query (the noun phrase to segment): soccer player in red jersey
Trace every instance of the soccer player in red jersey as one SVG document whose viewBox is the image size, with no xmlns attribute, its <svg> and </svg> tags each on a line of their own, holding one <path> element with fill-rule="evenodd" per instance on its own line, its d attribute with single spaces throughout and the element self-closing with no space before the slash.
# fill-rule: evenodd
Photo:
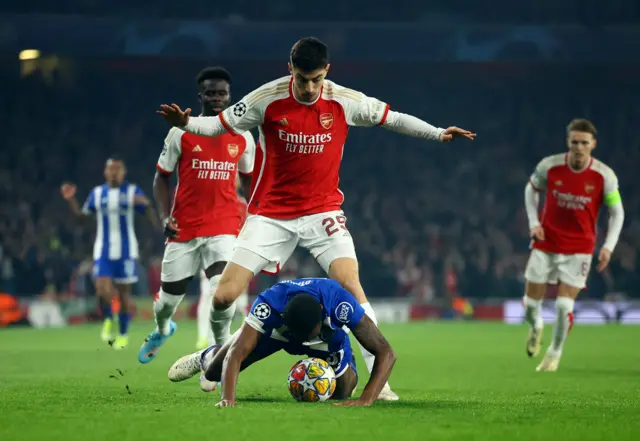
<svg viewBox="0 0 640 441">
<path fill-rule="evenodd" d="M 556 371 L 562 354 L 563 345 L 573 322 L 573 310 L 576 297 L 585 286 L 596 244 L 596 224 L 599 211 L 604 203 L 609 209 L 609 217 L 607 235 L 598 255 L 597 271 L 601 272 L 607 267 L 623 226 L 624 212 L 616 175 L 612 169 L 591 155 L 596 145 L 596 128 L 589 120 L 575 118 L 566 128 L 569 152 L 546 157 L 539 163 L 525 188 L 525 203 L 532 240 L 532 251 L 525 271 L 526 291 L 524 299 L 526 320 L 531 326 L 527 343 L 527 353 L 531 358 L 539 353 L 542 338 L 543 322 L 540 311 L 548 283 L 558 283 L 558 295 L 556 301 L 556 323 L 552 342 L 541 362 L 536 371 Z M 546 192 L 543 210 L 538 217 L 538 194 L 542 191 Z"/>
<path fill-rule="evenodd" d="M 223 269 L 232 256 L 242 221 L 236 190 L 236 179 L 238 172 L 249 175 L 253 170 L 255 151 L 255 144 L 251 133 L 241 130 L 215 138 L 196 135 L 177 128 L 172 128 L 165 140 L 164 147 L 157 164 L 157 171 L 154 181 L 154 194 L 167 241 L 163 258 L 161 277 L 162 284 L 158 298 L 153 304 L 157 328 L 145 340 L 139 352 L 139 362 L 149 363 L 165 340 L 175 332 L 176 324 L 171 319 L 185 294 L 189 282 L 202 266 L 209 281 L 211 292 L 215 291 Z M 203 117 L 214 117 L 227 108 L 231 100 L 230 89 L 232 80 L 230 75 L 224 68 L 207 68 L 200 72 L 196 78 Z M 177 171 L 177 183 L 171 208 L 169 208 L 169 176 Z M 222 345 L 228 337 L 229 329 L 216 329 L 212 323 L 213 330 Z M 229 309 L 233 311 L 235 304 L 229 303 Z"/>
<path fill-rule="evenodd" d="M 359 280 L 358 265 L 353 241 L 346 227 L 346 218 L 341 208 L 344 197 L 338 186 L 340 164 L 349 126 L 379 126 L 406 135 L 444 142 L 460 137 L 474 140 L 475 134 L 457 127 L 437 128 L 415 117 L 390 110 L 388 104 L 325 79 L 330 69 L 327 46 L 316 38 L 305 38 L 295 43 L 291 51 L 289 65 L 290 75 L 265 84 L 216 117 L 190 118 L 190 108 L 183 112 L 178 105 L 162 105 L 158 112 L 172 125 L 194 134 L 214 137 L 229 133 L 238 133 L 258 126 L 260 151 L 255 156 L 261 160 L 254 172 L 255 184 L 249 201 L 248 218 L 238 238 L 238 245 L 230 262 L 226 267 L 214 296 L 212 323 L 220 322 L 230 327 L 232 303 L 259 271 L 277 273 L 298 245 L 307 249 L 330 277 L 336 280 L 360 302 L 375 323 L 375 316 Z M 379 399 L 398 400 L 397 396 L 386 385 Z M 373 369 L 374 357 L 361 347 L 369 372 Z"/>
</svg>

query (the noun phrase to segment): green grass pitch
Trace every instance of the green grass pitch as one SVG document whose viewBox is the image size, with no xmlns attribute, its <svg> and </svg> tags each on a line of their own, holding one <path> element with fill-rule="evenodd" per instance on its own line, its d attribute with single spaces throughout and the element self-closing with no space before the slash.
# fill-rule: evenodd
<svg viewBox="0 0 640 441">
<path fill-rule="evenodd" d="M 177 384 L 169 383 L 165 373 L 176 358 L 192 350 L 195 340 L 194 322 L 181 322 L 175 336 L 166 343 L 153 363 L 142 366 L 137 363 L 137 349 L 152 323 L 134 323 L 128 350 L 116 352 L 99 341 L 97 326 L 70 327 L 58 330 L 0 330 L 0 441 L 88 440 L 134 441 L 185 440 L 263 440 L 267 441 L 336 439 L 365 440 L 505 440 L 640 440 L 640 326 L 576 326 L 569 337 L 558 373 L 535 373 L 536 360 L 526 358 L 524 344 L 526 327 L 481 323 L 418 323 L 382 326 L 399 357 L 390 382 L 402 401 L 395 403 L 377 403 L 371 408 L 337 408 L 326 403 L 297 403 L 289 396 L 285 386 L 288 370 L 298 358 L 281 353 L 241 373 L 238 389 L 239 408 L 215 409 L 220 392 L 205 394 L 199 390 L 196 379 Z M 360 391 L 368 376 L 359 357 Z M 547 342 L 552 334 L 549 327 L 545 335 Z"/>
</svg>

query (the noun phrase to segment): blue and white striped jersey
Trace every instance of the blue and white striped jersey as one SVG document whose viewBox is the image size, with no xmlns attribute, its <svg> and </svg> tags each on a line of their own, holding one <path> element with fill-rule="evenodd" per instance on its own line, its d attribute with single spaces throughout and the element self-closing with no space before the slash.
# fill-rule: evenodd
<svg viewBox="0 0 640 441">
<path fill-rule="evenodd" d="M 95 187 L 88 197 L 82 209 L 83 213 L 88 214 L 96 213 L 97 228 L 93 254 L 94 260 L 106 259 L 110 260 L 129 259 L 136 259 L 140 256 L 137 238 L 135 232 L 134 215 L 136 211 L 140 213 L 145 212 L 146 204 L 136 203 L 135 196 L 144 197 L 142 190 L 134 184 L 124 182 L 122 186 L 113 188 L 105 184 Z"/>
</svg>

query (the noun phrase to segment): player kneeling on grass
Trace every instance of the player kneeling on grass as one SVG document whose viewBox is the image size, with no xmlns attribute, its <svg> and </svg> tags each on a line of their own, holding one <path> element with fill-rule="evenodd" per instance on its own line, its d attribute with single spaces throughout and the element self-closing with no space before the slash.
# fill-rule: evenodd
<svg viewBox="0 0 640 441">
<path fill-rule="evenodd" d="M 392 348 L 355 298 L 336 281 L 320 278 L 309 278 L 278 283 L 258 296 L 244 324 L 223 347 L 214 346 L 180 358 L 169 370 L 169 380 L 176 382 L 186 380 L 200 372 L 200 387 L 206 392 L 214 390 L 218 382 L 222 380 L 223 392 L 218 407 L 236 406 L 236 385 L 239 372 L 256 362 L 282 350 L 293 355 L 305 355 L 322 359 L 328 362 L 336 373 L 337 386 L 332 399 L 347 399 L 351 396 L 357 384 L 358 377 L 348 332 L 352 331 L 358 342 L 376 357 L 370 379 L 359 398 L 338 404 L 345 406 L 370 406 L 379 395 L 389 377 L 396 358 Z"/>
</svg>

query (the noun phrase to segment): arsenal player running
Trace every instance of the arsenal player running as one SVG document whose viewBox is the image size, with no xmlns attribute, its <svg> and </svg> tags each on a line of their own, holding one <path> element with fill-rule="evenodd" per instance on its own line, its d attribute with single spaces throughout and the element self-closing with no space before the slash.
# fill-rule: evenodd
<svg viewBox="0 0 640 441">
<path fill-rule="evenodd" d="M 158 298 L 153 305 L 157 327 L 146 339 L 138 353 L 140 363 L 148 363 L 154 358 L 158 349 L 175 331 L 176 325 L 171 319 L 185 294 L 189 282 L 202 266 L 209 281 L 211 293 L 214 292 L 224 267 L 231 257 L 242 220 L 235 187 L 237 172 L 248 174 L 253 170 L 255 151 L 254 141 L 250 132 L 240 131 L 214 138 L 195 135 L 173 127 L 165 140 L 164 148 L 159 158 L 154 183 L 154 194 L 167 239 L 162 265 L 161 279 L 162 283 Z M 207 68 L 200 72 L 196 78 L 203 117 L 213 117 L 223 111 L 230 103 L 231 76 L 224 68 Z M 171 210 L 168 205 L 169 195 L 169 176 L 177 171 L 177 182 Z M 214 329 L 218 338 L 227 339 L 228 329 Z"/>
<path fill-rule="evenodd" d="M 585 285 L 596 243 L 596 225 L 598 214 L 603 203 L 609 208 L 608 230 L 604 243 L 599 252 L 597 270 L 602 271 L 607 267 L 623 226 L 624 213 L 616 175 L 611 168 L 590 155 L 596 146 L 596 128 L 589 120 L 575 118 L 567 127 L 568 152 L 547 157 L 538 164 L 525 189 L 525 203 L 533 245 L 525 273 L 526 289 L 524 300 L 527 321 L 531 327 L 527 344 L 527 353 L 531 358 L 539 353 L 542 338 L 543 322 L 540 314 L 541 304 L 547 289 L 547 283 L 558 283 L 558 296 L 556 302 L 556 323 L 552 342 L 541 362 L 536 371 L 557 371 L 564 343 L 573 321 L 573 310 L 575 299 Z M 541 190 L 546 192 L 543 211 L 538 219 L 538 194 Z"/>
<path fill-rule="evenodd" d="M 238 239 L 238 245 L 230 262 L 226 267 L 214 296 L 212 323 L 223 323 L 228 329 L 232 314 L 230 306 L 259 271 L 277 272 L 291 255 L 297 245 L 307 248 L 330 278 L 336 280 L 357 299 L 375 323 L 375 315 L 359 282 L 358 266 L 353 241 L 346 227 L 346 218 L 340 207 L 344 197 L 338 186 L 340 164 L 349 126 L 379 126 L 406 135 L 447 142 L 459 137 L 474 139 L 475 134 L 457 127 L 437 128 L 415 117 L 388 110 L 390 105 L 325 79 L 330 68 L 326 44 L 314 38 L 304 38 L 296 43 L 291 50 L 289 68 L 291 75 L 265 84 L 216 117 L 190 117 L 190 108 L 183 112 L 178 105 L 162 105 L 158 112 L 172 125 L 194 134 L 213 137 L 228 133 L 238 133 L 258 126 L 260 135 L 260 151 L 256 155 L 261 160 L 255 171 L 256 181 L 249 203 L 249 215 Z M 361 347 L 369 372 L 375 371 L 377 365 L 372 354 Z M 379 399 L 398 400 L 397 396 L 386 385 Z"/>
</svg>

